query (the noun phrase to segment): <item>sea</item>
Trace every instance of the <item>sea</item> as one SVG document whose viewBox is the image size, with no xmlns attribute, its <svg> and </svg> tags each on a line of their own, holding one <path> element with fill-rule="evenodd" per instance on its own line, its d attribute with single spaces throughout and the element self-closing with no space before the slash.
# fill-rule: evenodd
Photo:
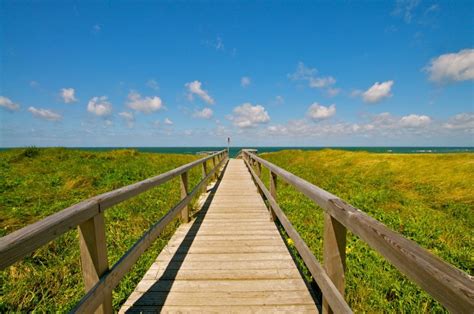
<svg viewBox="0 0 474 314">
<path fill-rule="evenodd" d="M 231 157 L 235 157 L 242 148 L 257 149 L 258 153 L 275 152 L 283 150 L 302 150 L 306 151 L 328 149 L 333 149 L 351 151 L 362 151 L 378 153 L 382 153 L 411 154 L 415 153 L 419 154 L 442 153 L 474 153 L 474 147 L 338 147 L 292 147 L 260 146 L 255 147 L 229 147 L 229 153 Z M 141 152 L 166 153 L 185 154 L 195 154 L 206 151 L 217 151 L 227 148 L 225 147 L 70 147 L 71 149 L 75 149 L 95 151 L 107 151 L 119 149 L 135 149 Z"/>
</svg>

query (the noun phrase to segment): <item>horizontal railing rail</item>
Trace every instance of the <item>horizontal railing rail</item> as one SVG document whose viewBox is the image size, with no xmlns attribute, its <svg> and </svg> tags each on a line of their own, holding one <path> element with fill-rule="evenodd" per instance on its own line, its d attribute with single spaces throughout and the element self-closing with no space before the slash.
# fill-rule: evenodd
<svg viewBox="0 0 474 314">
<path fill-rule="evenodd" d="M 99 308 L 101 312 L 112 313 L 111 293 L 126 273 L 169 223 L 181 212 L 183 221 L 187 222 L 189 218 L 189 203 L 213 176 L 214 178 L 228 158 L 227 150 L 223 150 L 156 176 L 91 198 L 69 207 L 59 212 L 0 238 L 0 270 L 5 268 L 65 233 L 77 227 L 79 231 L 81 258 L 86 294 L 77 306 L 75 310 L 89 312 Z M 181 195 L 181 201 L 145 233 L 109 271 L 105 239 L 105 228 L 104 213 L 106 209 L 164 183 L 180 175 Z M 188 172 L 195 167 L 202 164 L 202 180 L 188 193 Z M 207 161 L 212 161 L 212 170 L 207 170 Z"/>
<path fill-rule="evenodd" d="M 474 282 L 473 277 L 440 259 L 416 243 L 395 232 L 362 211 L 346 203 L 338 197 L 283 169 L 247 150 L 241 150 L 241 154 L 260 190 L 269 203 L 272 214 L 277 217 L 290 238 L 292 238 L 299 253 L 323 293 L 323 307 L 325 311 L 344 312 L 349 311 L 339 296 L 344 296 L 344 286 L 346 229 L 349 230 L 377 251 L 401 272 L 427 292 L 449 310 L 453 312 L 470 313 L 474 308 Z M 319 263 L 286 217 L 276 201 L 276 190 L 278 177 L 311 199 L 325 211 L 323 255 L 324 267 Z M 262 165 L 270 171 L 270 192 L 260 179 Z"/>
</svg>

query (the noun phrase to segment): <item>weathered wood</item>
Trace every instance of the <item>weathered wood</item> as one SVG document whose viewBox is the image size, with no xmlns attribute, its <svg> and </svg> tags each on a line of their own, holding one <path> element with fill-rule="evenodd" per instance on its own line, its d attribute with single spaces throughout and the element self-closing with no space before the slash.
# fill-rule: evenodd
<svg viewBox="0 0 474 314">
<path fill-rule="evenodd" d="M 270 171 L 269 170 L 270 176 L 270 193 L 274 200 L 277 201 L 277 175 L 274 173 Z M 275 221 L 276 218 L 275 213 L 274 213 L 272 208 L 270 206 L 270 216 L 273 221 Z"/>
<path fill-rule="evenodd" d="M 205 161 L 203 164 L 202 162 L 202 178 L 205 178 L 207 175 L 207 165 Z"/>
<path fill-rule="evenodd" d="M 324 226 L 323 249 L 323 261 L 326 272 L 342 296 L 344 296 L 345 280 L 345 272 L 346 264 L 345 260 L 346 238 L 346 228 L 335 219 L 328 214 L 324 212 Z M 326 299 L 323 294 L 323 313 L 334 313 Z"/>
<path fill-rule="evenodd" d="M 187 197 L 188 193 L 188 172 L 185 172 L 181 174 L 180 182 L 181 196 L 181 200 L 185 199 Z M 184 223 L 190 222 L 189 221 L 189 204 L 183 208 L 183 209 L 181 213 L 181 218 Z"/>
<path fill-rule="evenodd" d="M 216 312 L 220 311 L 229 312 L 229 307 L 225 311 L 222 306 L 226 305 L 230 307 L 246 306 L 246 312 L 251 308 L 258 313 L 270 308 L 276 312 L 288 311 L 290 304 L 297 311 L 299 306 L 308 305 L 304 309 L 317 314 L 317 309 L 309 291 L 274 223 L 268 220 L 268 209 L 254 186 L 252 202 L 243 201 L 249 194 L 241 195 L 243 182 L 251 182 L 251 177 L 242 160 L 231 160 L 216 191 L 212 193 L 212 205 L 198 212 L 195 222 L 180 226 L 120 311 L 139 311 L 142 306 L 156 305 L 161 310 L 175 306 L 179 310 L 178 306 L 201 306 L 196 311 Z M 231 194 L 223 186 L 231 180 L 234 187 Z"/>
<path fill-rule="evenodd" d="M 317 311 L 314 310 L 314 305 L 307 305 L 279 305 L 275 306 L 271 305 L 266 306 L 256 305 L 236 305 L 214 306 L 212 308 L 212 313 L 257 313 L 261 314 L 286 313 L 309 313 L 313 314 Z M 163 313 L 203 313 L 208 312 L 208 306 L 192 306 L 182 305 L 176 306 L 166 305 L 164 306 L 160 306 L 160 311 Z M 156 306 L 124 306 L 118 313 L 125 313 L 129 314 L 134 313 L 147 314 L 156 313 Z"/>
<path fill-rule="evenodd" d="M 74 205 L 14 232 L 0 238 L 0 269 L 7 267 L 33 251 L 79 225 L 99 213 L 99 205 L 102 212 L 105 209 L 166 182 L 179 175 L 201 164 L 217 155 L 225 152 L 225 151 L 213 155 L 205 157 L 167 172 L 145 180 L 91 198 Z"/>
<path fill-rule="evenodd" d="M 304 262 L 306 266 L 317 283 L 323 294 L 333 310 L 338 313 L 352 313 L 350 308 L 322 266 L 317 260 L 301 237 L 291 224 L 290 222 L 279 206 L 273 198 L 261 180 L 256 174 L 249 164 L 247 164 L 250 171 L 255 181 L 260 187 L 262 192 L 266 197 L 276 216 L 288 235 L 293 240 L 294 245 Z"/>
<path fill-rule="evenodd" d="M 106 242 L 105 227 L 104 213 L 102 212 L 78 226 L 80 246 L 81 263 L 86 293 L 93 288 L 100 278 L 108 269 L 108 263 Z M 110 290 L 109 292 L 104 294 L 101 306 L 94 313 L 112 313 L 112 294 Z"/>
<path fill-rule="evenodd" d="M 416 283 L 449 310 L 453 312 L 471 312 L 474 307 L 474 279 L 466 273 L 443 261 L 420 246 L 416 243 L 389 229 L 385 225 L 369 216 L 360 210 L 346 203 L 336 196 L 251 153 L 252 158 L 257 160 L 285 181 L 314 201 L 339 222 L 387 259 L 391 264 Z"/>
<path fill-rule="evenodd" d="M 75 307 L 74 312 L 90 312 L 95 310 L 100 304 L 105 295 L 114 289 L 147 248 L 151 246 L 153 242 L 160 234 L 164 229 L 180 212 L 207 183 L 210 178 L 226 160 L 222 159 L 218 166 L 211 170 L 203 180 L 195 186 L 193 190 L 172 209 L 155 224 L 129 249 L 111 269 L 108 273 L 101 277 L 99 282 L 87 293 Z"/>
</svg>

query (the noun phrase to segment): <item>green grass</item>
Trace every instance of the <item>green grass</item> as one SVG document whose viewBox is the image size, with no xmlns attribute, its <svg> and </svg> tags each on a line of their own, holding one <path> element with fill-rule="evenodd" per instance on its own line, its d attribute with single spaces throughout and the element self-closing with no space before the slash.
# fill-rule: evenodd
<svg viewBox="0 0 474 314">
<path fill-rule="evenodd" d="M 0 153 L 0 235 L 2 236 L 88 198 L 147 178 L 167 171 L 197 159 L 198 157 L 190 155 L 159 154 L 139 153 L 133 150 L 120 150 L 108 152 L 96 152 L 80 151 L 58 148 L 40 149 L 32 148 L 8 150 Z M 0 273 L 0 281 L 2 288 L 0 295 L 0 312 L 18 311 L 25 312 L 35 310 L 40 312 L 69 311 L 84 294 L 79 253 L 78 234 L 75 230 L 66 233 Z M 141 236 L 154 223 L 179 201 L 180 192 L 178 178 L 106 210 L 106 228 L 109 262 L 112 266 Z M 173 233 L 179 223 L 176 219 L 158 239 L 148 252 L 144 254 L 130 272 L 113 292 L 113 303 L 116 310 L 124 302 Z M 200 179 L 200 167 L 190 172 L 190 187 L 194 187 Z"/>
<path fill-rule="evenodd" d="M 474 212 L 474 154 L 383 154 L 329 150 L 318 151 L 285 151 L 274 153 L 262 154 L 263 158 L 342 198 L 406 237 L 413 240 L 439 257 L 470 274 L 474 275 Z M 347 247 L 346 299 L 355 312 L 445 312 L 442 306 L 405 277 L 361 240 L 349 233 Z M 322 250 L 323 218 L 322 209 L 292 187 L 279 180 L 277 197 L 280 205 L 292 223 L 318 259 L 322 262 Z M 268 187 L 268 171 L 263 171 L 263 177 Z"/>
</svg>

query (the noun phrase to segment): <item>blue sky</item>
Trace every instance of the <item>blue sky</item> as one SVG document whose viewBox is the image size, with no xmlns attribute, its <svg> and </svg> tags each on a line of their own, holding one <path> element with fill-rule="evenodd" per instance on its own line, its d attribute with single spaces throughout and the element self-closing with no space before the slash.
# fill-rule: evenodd
<svg viewBox="0 0 474 314">
<path fill-rule="evenodd" d="M 473 146 L 474 142 L 474 3 L 470 1 L 346 1 L 326 2 L 304 1 L 217 2 L 85 1 L 0 1 L 0 146 L 222 146 L 230 135 L 233 145 L 326 146 L 431 146 Z"/>
</svg>

